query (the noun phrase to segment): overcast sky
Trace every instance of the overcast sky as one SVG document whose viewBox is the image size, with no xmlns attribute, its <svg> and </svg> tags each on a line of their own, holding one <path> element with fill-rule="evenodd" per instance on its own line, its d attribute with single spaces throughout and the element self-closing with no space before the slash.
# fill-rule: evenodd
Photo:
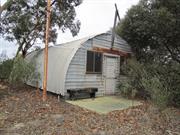
<svg viewBox="0 0 180 135">
<path fill-rule="evenodd" d="M 113 25 L 115 9 L 114 5 L 116 2 L 119 11 L 120 17 L 123 18 L 129 8 L 133 5 L 137 4 L 139 0 L 84 0 L 82 4 L 78 7 L 76 9 L 77 17 L 81 22 L 81 28 L 79 33 L 78 36 L 74 37 L 72 37 L 70 32 L 67 30 L 65 33 L 59 32 L 57 40 L 57 44 L 66 42 L 70 41 L 84 37 L 91 35 L 108 31 Z M 0 39 L 0 54 L 2 50 L 7 50 L 8 54 L 8 55 L 12 56 L 13 53 L 15 53 L 17 46 L 12 45 L 15 43 L 9 43 L 5 41 L 2 39 Z M 1 1 L 1 5 L 2 4 L 7 0 L 0 0 Z"/>
</svg>

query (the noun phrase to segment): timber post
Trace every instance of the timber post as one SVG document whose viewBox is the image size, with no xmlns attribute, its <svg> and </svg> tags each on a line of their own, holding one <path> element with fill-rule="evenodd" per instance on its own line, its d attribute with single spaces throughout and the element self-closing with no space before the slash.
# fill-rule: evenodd
<svg viewBox="0 0 180 135">
<path fill-rule="evenodd" d="M 44 73 L 43 88 L 43 101 L 46 101 L 47 97 L 47 80 L 48 66 L 48 50 L 49 36 L 50 19 L 51 7 L 51 0 L 47 0 L 47 9 L 46 14 L 47 12 L 46 24 L 46 28 L 45 39 L 45 43 L 44 58 Z"/>
</svg>

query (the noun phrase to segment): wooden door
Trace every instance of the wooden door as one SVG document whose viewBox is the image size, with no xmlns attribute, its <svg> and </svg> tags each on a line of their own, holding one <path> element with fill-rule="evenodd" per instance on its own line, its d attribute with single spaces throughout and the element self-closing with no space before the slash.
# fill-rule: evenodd
<svg viewBox="0 0 180 135">
<path fill-rule="evenodd" d="M 105 56 L 105 65 L 104 69 L 105 81 L 105 94 L 113 94 L 115 93 L 116 85 L 117 71 L 118 65 L 117 67 L 118 63 L 118 58 L 116 57 Z"/>
</svg>

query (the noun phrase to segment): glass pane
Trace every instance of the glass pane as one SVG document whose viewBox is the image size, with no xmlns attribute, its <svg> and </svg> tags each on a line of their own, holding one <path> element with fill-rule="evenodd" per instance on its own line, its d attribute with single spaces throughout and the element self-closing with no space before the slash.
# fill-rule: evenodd
<svg viewBox="0 0 180 135">
<path fill-rule="evenodd" d="M 95 72 L 102 72 L 102 54 L 101 53 L 97 53 L 96 51 L 95 56 Z"/>
<path fill-rule="evenodd" d="M 93 61 L 94 57 L 93 56 L 93 52 L 89 51 L 87 51 L 87 60 L 86 71 L 89 72 L 93 72 Z"/>
</svg>

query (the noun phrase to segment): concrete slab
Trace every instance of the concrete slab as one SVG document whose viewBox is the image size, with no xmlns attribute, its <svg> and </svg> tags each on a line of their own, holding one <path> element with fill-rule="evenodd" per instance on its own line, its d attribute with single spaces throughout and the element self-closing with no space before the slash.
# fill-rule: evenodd
<svg viewBox="0 0 180 135">
<path fill-rule="evenodd" d="M 132 106 L 136 106 L 141 105 L 141 102 L 132 100 L 130 100 L 123 98 L 115 96 L 106 96 L 102 97 L 98 97 L 94 99 L 82 99 L 73 101 L 67 100 L 66 102 L 70 103 L 71 104 L 76 105 L 80 107 L 88 109 L 92 111 L 94 111 L 100 114 L 106 114 L 112 111 L 117 110 L 121 110 L 126 109 Z"/>
</svg>

